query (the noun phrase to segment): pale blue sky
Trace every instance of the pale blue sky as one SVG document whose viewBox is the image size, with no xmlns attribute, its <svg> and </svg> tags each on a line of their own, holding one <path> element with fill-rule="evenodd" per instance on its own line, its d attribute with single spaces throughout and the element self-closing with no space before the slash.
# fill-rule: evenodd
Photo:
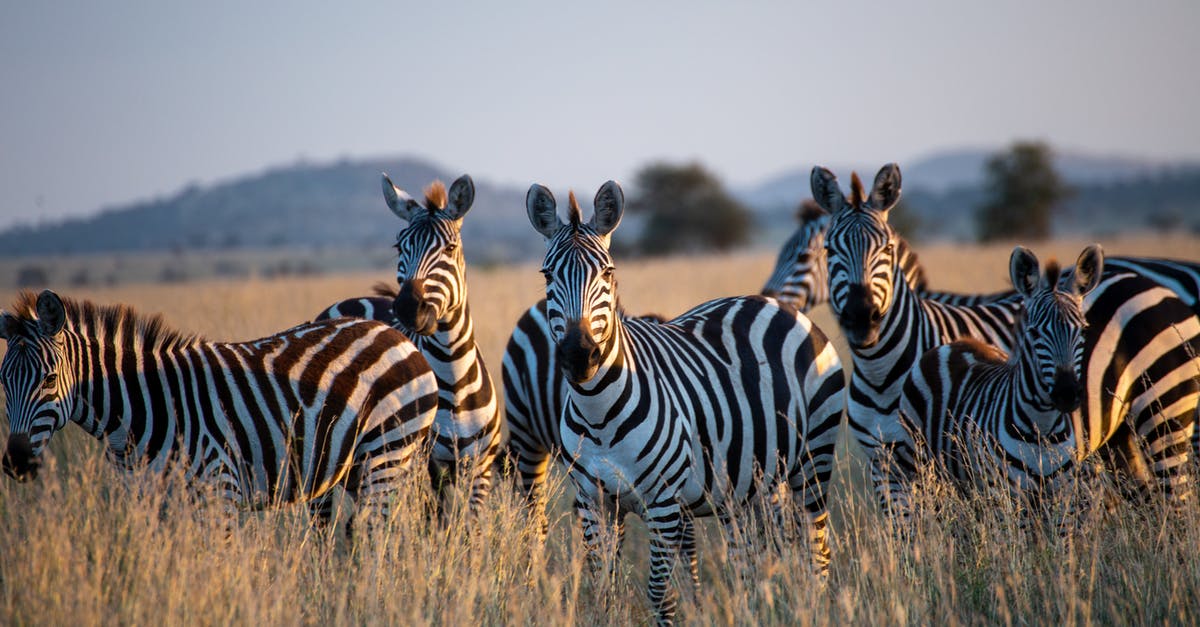
<svg viewBox="0 0 1200 627">
<path fill-rule="evenodd" d="M 209 183 L 305 158 L 316 163 L 346 156 L 419 155 L 480 178 L 525 187 L 531 182 L 592 189 L 607 178 L 628 179 L 639 165 L 653 158 L 699 159 L 736 185 L 816 162 L 870 164 L 911 160 L 944 148 L 1001 145 L 1015 138 L 1042 138 L 1063 149 L 1160 158 L 1200 158 L 1200 82 L 1195 65 L 1200 62 L 1200 2 L 747 2 L 461 3 L 345 2 L 31 2 L 4 0 L 0 7 L 0 225 L 43 220 L 174 192 L 190 181 Z"/>
</svg>

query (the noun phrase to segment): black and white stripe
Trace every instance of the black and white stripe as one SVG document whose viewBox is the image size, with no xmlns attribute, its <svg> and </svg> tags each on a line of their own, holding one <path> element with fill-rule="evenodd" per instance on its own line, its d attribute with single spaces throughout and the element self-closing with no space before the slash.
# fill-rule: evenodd
<svg viewBox="0 0 1200 627">
<path fill-rule="evenodd" d="M 61 299 L 48 290 L 35 299 L 27 293 L 13 312 L 0 317 L 0 334 L 9 345 L 0 369 L 11 433 L 2 465 L 9 475 L 23 478 L 36 474 L 39 456 L 53 434 L 71 421 L 106 443 L 109 458 L 124 469 L 145 466 L 157 471 L 182 463 L 190 480 L 217 488 L 229 508 L 307 501 L 312 511 L 328 521 L 332 487 L 342 485 L 359 503 L 387 518 L 390 498 L 415 454 L 423 448 L 435 414 L 437 386 L 429 366 L 403 334 L 377 322 L 344 319 L 303 325 L 253 342 L 214 343 L 166 329 L 158 318 L 139 317 L 129 309 Z"/>
<path fill-rule="evenodd" d="M 826 240 L 831 287 L 831 305 L 855 356 L 848 407 L 852 431 L 871 459 L 877 494 L 885 500 L 887 491 L 878 467 L 877 448 L 896 434 L 896 411 L 904 377 L 923 352 L 962 337 L 975 337 L 1010 352 L 1019 300 L 1015 297 L 973 307 L 953 306 L 927 300 L 897 278 L 896 238 L 886 219 L 900 196 L 900 170 L 893 164 L 881 169 L 869 198 L 854 176 L 851 201 L 846 200 L 829 170 L 814 168 L 812 180 L 814 196 L 833 216 Z M 1084 370 L 1087 399 L 1076 434 L 1081 456 L 1099 451 L 1119 470 L 1133 476 L 1148 489 L 1154 483 L 1170 494 L 1185 495 L 1183 469 L 1189 446 L 1178 441 L 1191 433 L 1197 399 L 1196 355 L 1200 353 L 1200 329 L 1193 311 L 1170 291 L 1145 278 L 1122 273 L 1123 278 L 1105 286 L 1105 308 L 1085 303 L 1088 328 L 1085 338 Z"/>
<path fill-rule="evenodd" d="M 961 485 L 984 489 L 1001 482 L 1015 498 L 1037 501 L 1054 496 L 1071 480 L 1077 448 L 1072 413 L 1079 410 L 1083 393 L 1082 368 L 1085 320 L 1082 301 L 1100 282 L 1103 257 L 1097 245 L 1084 250 L 1068 278 L 1060 285 L 1058 264 L 1050 263 L 1042 276 L 1035 256 L 1029 250 L 1017 246 L 1010 259 L 1010 274 L 1020 296 L 1021 311 L 1010 356 L 976 339 L 961 339 L 926 352 L 903 383 L 898 420 L 904 431 L 895 443 L 889 485 L 902 489 L 889 495 L 891 512 L 904 522 L 911 513 L 909 486 L 920 468 L 929 462 Z"/>
<path fill-rule="evenodd" d="M 329 306 L 317 319 L 347 315 L 371 318 L 391 324 L 411 337 L 434 371 L 440 389 L 437 416 L 432 431 L 434 440 L 430 470 L 441 508 L 447 487 L 463 478 L 471 482 L 470 510 L 475 513 L 491 489 L 494 461 L 501 442 L 502 426 L 501 405 L 476 340 L 467 298 L 466 267 L 460 240 L 461 222 L 474 201 L 474 185 L 466 174 L 452 184 L 448 197 L 438 181 L 426 193 L 425 207 L 394 185 L 385 174 L 382 187 L 388 206 L 409 224 L 397 235 L 397 278 L 400 288 L 394 300 L 382 297 L 352 299 Z"/>
<path fill-rule="evenodd" d="M 547 281 L 547 317 L 569 387 L 560 424 L 561 441 L 577 491 L 576 506 L 590 547 L 596 546 L 604 520 L 599 511 L 634 512 L 645 520 L 651 539 L 649 595 L 660 622 L 672 622 L 675 605 L 667 580 L 680 551 L 689 565 L 695 564 L 690 518 L 726 513 L 785 481 L 807 515 L 791 514 L 809 531 L 814 563 L 822 574 L 828 567 L 825 491 L 832 465 L 838 425 L 844 404 L 842 368 L 833 347 L 805 317 L 762 296 L 713 300 L 665 323 L 622 318 L 617 302 L 614 264 L 608 250 L 609 237 L 624 210 L 621 188 L 610 180 L 596 194 L 594 218 L 584 225 L 572 193 L 568 225 L 557 219 L 555 199 L 546 188 L 534 184 L 526 198 L 530 221 L 549 241 L 543 271 Z"/>
<path fill-rule="evenodd" d="M 797 215 L 798 226 L 781 248 L 771 274 L 760 292 L 792 305 L 803 313 L 829 301 L 829 281 L 825 247 L 825 236 L 831 216 L 814 201 L 806 199 Z M 1005 299 L 1012 295 L 1012 291 L 989 294 L 967 294 L 931 290 L 928 286 L 924 269 L 911 247 L 904 238 L 896 236 L 896 252 L 900 269 L 909 287 L 929 300 L 955 305 L 972 306 Z"/>
</svg>

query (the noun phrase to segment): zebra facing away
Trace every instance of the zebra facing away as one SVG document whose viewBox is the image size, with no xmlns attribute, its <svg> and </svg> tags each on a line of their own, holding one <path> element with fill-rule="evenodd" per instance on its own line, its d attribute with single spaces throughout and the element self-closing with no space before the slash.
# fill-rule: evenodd
<svg viewBox="0 0 1200 627">
<path fill-rule="evenodd" d="M 676 603 L 667 581 L 681 551 L 697 585 L 692 517 L 729 514 L 751 498 L 784 480 L 808 516 L 793 515 L 808 531 L 815 568 L 822 574 L 828 570 L 825 496 L 843 404 L 843 373 L 834 348 L 806 317 L 765 297 L 724 298 L 705 303 L 666 323 L 622 318 L 617 300 L 615 270 L 607 245 L 623 211 L 623 193 L 611 180 L 598 189 L 593 218 L 585 224 L 572 192 L 566 225 L 557 218 L 555 197 L 544 186 L 533 184 L 526 198 L 530 222 L 548 241 L 543 271 L 547 284 L 547 314 L 558 356 L 569 386 L 560 423 L 562 445 L 577 492 L 575 507 L 589 548 L 595 550 L 603 523 L 600 512 L 634 512 L 644 519 L 651 539 L 649 597 L 660 623 L 672 622 Z"/>
<path fill-rule="evenodd" d="M 215 488 L 230 512 L 239 505 L 260 506 L 301 501 L 324 523 L 331 519 L 332 488 L 340 484 L 363 507 L 387 520 L 390 496 L 424 444 L 435 414 L 437 390 L 435 378 L 417 349 L 400 333 L 378 322 L 345 320 L 301 325 L 266 338 L 243 343 L 215 343 L 167 329 L 158 317 L 140 317 L 127 307 L 77 302 L 44 290 L 38 297 L 23 293 L 13 312 L 0 315 L 0 336 L 9 344 L 0 369 L 11 432 L 2 465 L 8 475 L 21 479 L 37 476 L 40 455 L 52 435 L 71 421 L 104 442 L 109 459 L 123 469 L 145 466 L 159 472 L 180 464 L 193 485 Z"/>
<path fill-rule="evenodd" d="M 849 424 L 856 439 L 868 454 L 877 494 L 885 504 L 889 489 L 881 472 L 878 447 L 902 436 L 895 417 L 904 377 L 925 351 L 962 337 L 975 337 L 1010 353 L 1020 300 L 1013 298 L 972 306 L 954 306 L 925 299 L 899 279 L 896 237 L 886 218 L 900 196 L 900 172 L 892 163 L 880 170 L 869 196 L 854 175 L 850 201 L 843 196 L 831 171 L 817 167 L 812 174 L 813 195 L 833 216 L 826 238 L 832 308 L 852 350 L 854 362 L 848 405 Z M 1145 494 L 1157 487 L 1176 499 L 1187 495 L 1184 472 L 1200 389 L 1196 357 L 1200 352 L 1200 325 L 1194 312 L 1170 290 L 1140 275 L 1114 271 L 1106 266 L 1109 276 L 1083 301 L 1086 320 L 1084 363 L 1085 402 L 1074 426 L 1078 458 L 1098 451 L 1111 468 L 1131 477 Z"/>
<path fill-rule="evenodd" d="M 964 338 L 926 352 L 904 381 L 898 417 L 906 435 L 895 443 L 890 485 L 901 490 L 890 495 L 889 506 L 900 522 L 906 523 L 911 512 L 908 488 L 923 463 L 933 461 L 934 466 L 964 487 L 973 483 L 984 490 L 991 481 L 1003 481 L 1016 499 L 1051 497 L 1072 479 L 1076 448 L 1072 412 L 1079 410 L 1083 392 L 1081 365 L 1084 345 L 1082 299 L 1100 283 L 1103 260 L 1099 245 L 1084 249 L 1075 266 L 1060 285 L 1060 268 L 1052 261 L 1041 275 L 1036 257 L 1027 249 L 1017 246 L 1010 258 L 1010 274 L 1022 304 L 1010 356 L 974 338 Z"/>
<path fill-rule="evenodd" d="M 460 240 L 462 221 L 474 202 L 474 184 L 467 174 L 454 181 L 449 191 L 437 180 L 425 192 L 424 206 L 395 185 L 385 174 L 381 182 L 387 206 L 408 225 L 397 234 L 397 280 L 400 288 L 393 298 L 359 298 L 337 302 L 317 316 L 318 320 L 347 315 L 375 319 L 391 325 L 409 335 L 432 368 L 439 387 L 437 416 L 432 429 L 434 443 L 429 466 L 440 512 L 449 486 L 464 477 L 471 485 L 469 508 L 475 514 L 491 489 L 494 460 L 499 449 L 502 432 L 502 413 L 496 390 L 477 345 L 467 298 L 466 267 Z"/>
</svg>

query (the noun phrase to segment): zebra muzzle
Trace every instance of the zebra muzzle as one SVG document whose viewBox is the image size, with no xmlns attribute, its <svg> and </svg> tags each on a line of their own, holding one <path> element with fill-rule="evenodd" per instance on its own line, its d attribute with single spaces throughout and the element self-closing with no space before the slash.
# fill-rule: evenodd
<svg viewBox="0 0 1200 627">
<path fill-rule="evenodd" d="M 425 299 L 423 279 L 413 279 L 404 281 L 392 305 L 393 313 L 403 326 L 422 335 L 432 334 L 436 329 L 437 321 L 435 308 Z"/>
<path fill-rule="evenodd" d="M 28 434 L 21 433 L 10 435 L 7 447 L 0 465 L 6 475 L 19 481 L 36 478 L 41 465 L 40 461 L 34 454 L 32 445 Z"/>
<path fill-rule="evenodd" d="M 1072 412 L 1080 407 L 1083 393 L 1082 386 L 1075 374 L 1069 371 L 1059 370 L 1056 375 L 1055 380 L 1050 392 L 1050 397 L 1053 407 L 1059 412 Z"/>
<path fill-rule="evenodd" d="M 563 371 L 572 382 L 581 383 L 588 381 L 593 377 L 598 369 L 601 353 L 599 346 L 592 337 L 587 324 L 581 322 L 570 327 L 558 346 L 558 356 Z"/>
</svg>

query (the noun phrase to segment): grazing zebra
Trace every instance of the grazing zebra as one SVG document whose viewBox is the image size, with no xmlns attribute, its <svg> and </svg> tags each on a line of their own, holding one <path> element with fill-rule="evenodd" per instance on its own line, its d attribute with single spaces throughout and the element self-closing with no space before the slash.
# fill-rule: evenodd
<svg viewBox="0 0 1200 627">
<path fill-rule="evenodd" d="M 475 338 L 467 297 L 466 266 L 460 243 L 462 220 L 474 202 L 473 180 L 465 174 L 453 183 L 448 194 L 439 180 L 428 186 L 423 206 L 395 185 L 385 174 L 382 180 L 383 194 L 390 209 L 409 224 L 397 235 L 396 247 L 398 252 L 397 278 L 400 288 L 393 300 L 379 297 L 352 299 L 336 303 L 317 316 L 317 320 L 345 315 L 365 317 L 386 322 L 410 336 L 435 373 L 439 389 L 437 416 L 432 429 L 434 444 L 430 461 L 431 480 L 439 495 L 438 506 L 441 512 L 447 487 L 465 476 L 471 483 L 469 510 L 475 514 L 492 487 L 493 463 L 501 443 L 502 419 L 500 402 Z"/>
<path fill-rule="evenodd" d="M 418 351 L 402 334 L 378 322 L 343 320 L 302 325 L 263 339 L 239 343 L 215 343 L 167 329 L 159 317 L 140 317 L 127 307 L 61 299 L 48 289 L 36 297 L 23 293 L 13 312 L 0 315 L 0 336 L 8 342 L 0 373 L 11 431 L 3 461 L 4 472 L 19 479 L 37 476 L 40 454 L 53 434 L 71 421 L 107 444 L 108 459 L 124 469 L 146 466 L 158 472 L 182 463 L 189 482 L 216 488 L 230 511 L 238 505 L 262 506 L 303 500 L 324 523 L 331 517 L 331 488 L 340 485 L 363 506 L 387 519 L 390 497 L 416 452 L 424 446 L 435 413 L 437 388 L 434 376 Z"/>
<path fill-rule="evenodd" d="M 833 215 L 826 238 L 832 308 L 855 357 L 848 404 L 849 423 L 856 440 L 867 450 L 877 493 L 885 503 L 889 490 L 881 475 L 879 447 L 901 437 L 895 416 L 904 377 L 923 352 L 961 337 L 976 337 L 1010 353 L 1019 301 L 1016 297 L 974 306 L 953 306 L 924 299 L 903 281 L 894 280 L 898 270 L 896 238 L 886 218 L 900 196 L 900 172 L 892 163 L 880 170 L 869 197 L 853 175 L 851 200 L 844 198 L 831 171 L 815 167 L 811 180 L 815 199 Z M 1200 354 L 1200 326 L 1194 312 L 1168 289 L 1137 275 L 1122 273 L 1119 280 L 1107 281 L 1083 303 L 1088 326 L 1085 336 L 1084 368 L 1087 399 L 1075 431 L 1080 456 L 1099 451 L 1110 466 L 1135 478 L 1148 492 L 1153 476 L 1164 491 L 1179 498 L 1186 496 L 1184 468 L 1198 394 L 1196 354 Z"/>
<path fill-rule="evenodd" d="M 593 218 L 585 224 L 572 192 L 567 225 L 557 219 L 555 198 L 544 186 L 533 184 L 527 196 L 528 218 L 549 243 L 542 270 L 547 282 L 547 313 L 559 360 L 569 385 L 559 426 L 564 454 L 571 460 L 570 475 L 577 488 L 576 507 L 589 548 L 597 547 L 602 511 L 635 512 L 645 520 L 651 540 L 649 598 L 661 623 L 673 621 L 675 602 L 667 581 L 681 549 L 696 584 L 692 517 L 726 513 L 785 480 L 808 515 L 797 519 L 808 529 L 814 563 L 820 573 L 827 572 L 825 485 L 828 481 L 843 403 L 843 373 L 834 348 L 806 317 L 761 296 L 712 300 L 666 323 L 622 318 L 616 296 L 615 268 L 607 246 L 623 210 L 623 193 L 611 180 L 598 189 Z"/>
<path fill-rule="evenodd" d="M 906 435 L 895 443 L 894 463 L 889 466 L 891 486 L 905 488 L 889 497 L 892 513 L 904 524 L 911 514 L 908 488 L 923 462 L 934 461 L 935 467 L 962 485 L 974 485 L 986 489 L 992 481 L 1004 481 L 1013 497 L 1038 499 L 1053 496 L 1071 479 L 1076 450 L 1073 414 L 1080 408 L 1083 393 L 1082 370 L 1084 316 L 1082 298 L 1099 285 L 1104 261 L 1098 245 L 1085 249 L 1061 286 L 1059 266 L 1051 261 L 1042 276 L 1036 257 L 1027 248 L 1015 247 L 1010 260 L 1010 275 L 1022 302 L 1011 356 L 974 338 L 962 338 L 926 352 L 904 380 L 898 417 Z"/>
</svg>

